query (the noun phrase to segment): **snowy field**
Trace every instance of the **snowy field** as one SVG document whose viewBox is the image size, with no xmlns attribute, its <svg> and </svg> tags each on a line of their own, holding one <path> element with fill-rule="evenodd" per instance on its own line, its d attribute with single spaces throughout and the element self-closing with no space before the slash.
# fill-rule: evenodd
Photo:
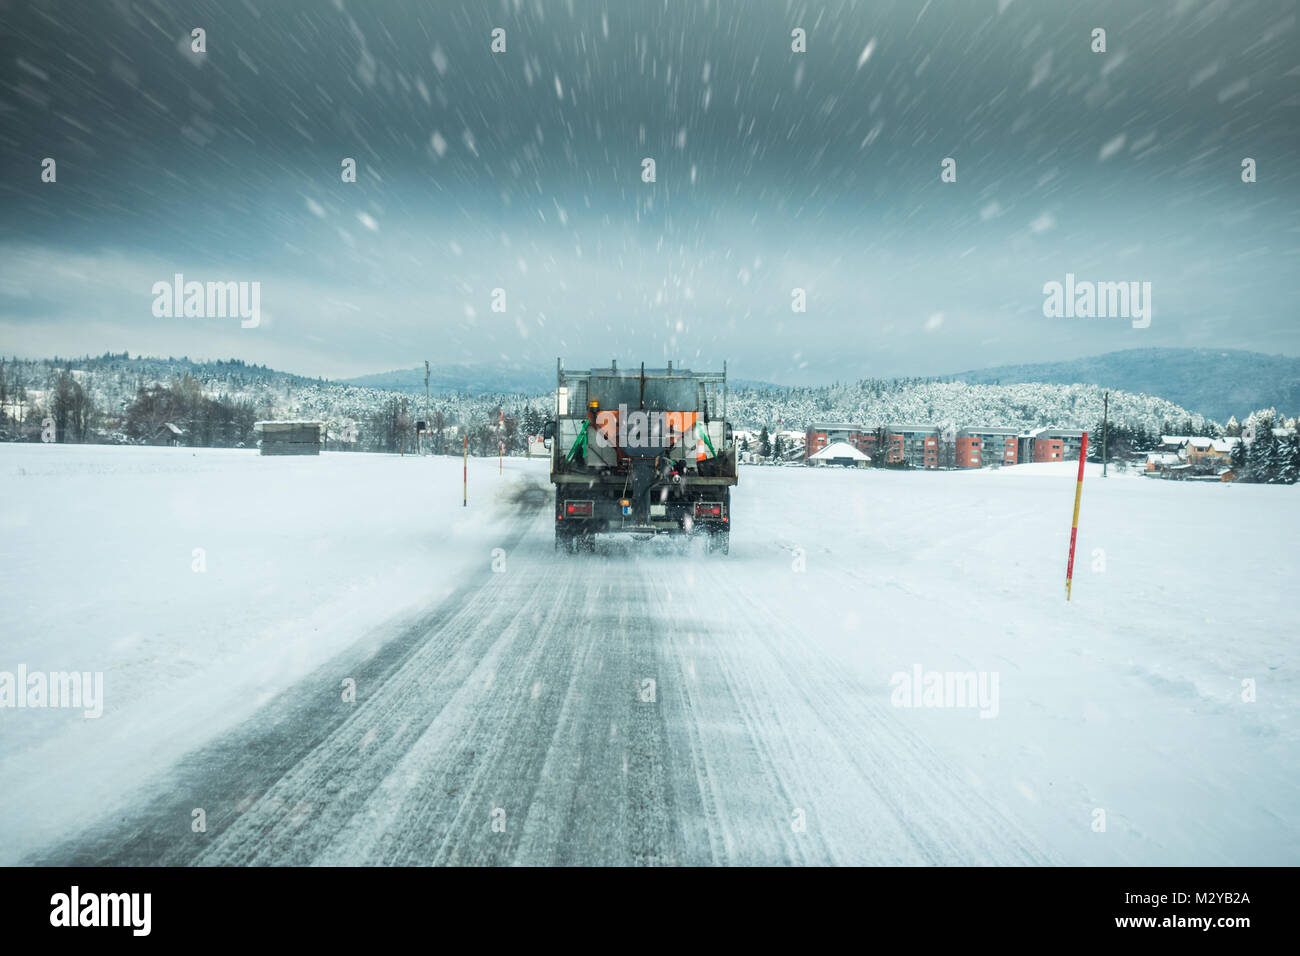
<svg viewBox="0 0 1300 956">
<path fill-rule="evenodd" d="M 1089 472 L 1083 497 L 1073 599 L 1063 597 L 1075 465 L 1032 465 L 969 474 L 748 467 L 733 495 L 732 553 L 725 557 L 667 543 L 602 539 L 596 555 L 555 555 L 545 462 L 471 460 L 469 508 L 461 507 L 461 461 L 327 453 L 319 458 L 262 458 L 251 451 L 0 445 L 0 670 L 103 672 L 103 717 L 87 720 L 79 710 L 0 708 L 0 862 L 475 862 L 1300 864 L 1300 762 L 1294 585 L 1300 512 L 1297 488 L 1164 482 Z M 900 706 L 915 673 L 950 683 L 969 673 L 984 697 L 919 699 L 961 706 Z M 352 704 L 338 703 L 338 677 L 405 647 Z M 190 833 L 189 807 L 207 807 L 209 832 Z M 496 806 L 512 821 L 503 834 L 489 825 Z"/>
</svg>

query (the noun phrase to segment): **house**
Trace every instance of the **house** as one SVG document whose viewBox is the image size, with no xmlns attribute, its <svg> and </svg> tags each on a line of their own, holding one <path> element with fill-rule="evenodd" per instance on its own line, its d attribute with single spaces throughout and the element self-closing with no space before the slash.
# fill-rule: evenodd
<svg viewBox="0 0 1300 956">
<path fill-rule="evenodd" d="M 1198 470 L 1216 472 L 1230 464 L 1232 454 L 1241 440 L 1237 438 L 1214 439 L 1193 437 L 1187 440 L 1184 449 L 1187 463 Z"/>
<path fill-rule="evenodd" d="M 1161 436 L 1160 450 L 1147 455 L 1145 469 L 1147 476 L 1176 479 L 1234 481 L 1236 476 L 1231 467 L 1231 458 L 1242 439 L 1234 437 L 1217 439 L 1197 436 Z"/>
<path fill-rule="evenodd" d="M 254 429 L 261 435 L 260 450 L 261 455 L 319 455 L 324 422 L 317 421 L 305 421 L 287 420 L 285 421 L 259 421 L 254 423 Z"/>
<path fill-rule="evenodd" d="M 847 442 L 835 442 L 812 455 L 807 460 L 808 464 L 815 466 L 823 466 L 836 465 L 847 467 L 866 467 L 870 462 L 870 457 L 852 445 Z"/>
<path fill-rule="evenodd" d="M 1144 469 L 1147 474 L 1157 474 L 1184 464 L 1182 457 L 1178 454 L 1173 452 L 1154 452 L 1147 454 Z"/>
<path fill-rule="evenodd" d="M 160 425 L 150 440 L 150 444 L 162 446 L 179 447 L 185 433 L 183 429 L 172 423 L 166 422 Z"/>
</svg>

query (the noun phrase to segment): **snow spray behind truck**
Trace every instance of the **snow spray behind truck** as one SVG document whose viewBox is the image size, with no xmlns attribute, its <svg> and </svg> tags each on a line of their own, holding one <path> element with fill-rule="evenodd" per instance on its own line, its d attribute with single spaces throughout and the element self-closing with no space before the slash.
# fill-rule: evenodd
<svg viewBox="0 0 1300 956">
<path fill-rule="evenodd" d="M 558 359 L 555 419 L 545 427 L 551 440 L 551 479 L 555 487 L 555 541 L 557 550 L 593 550 L 596 533 L 707 535 L 710 550 L 729 551 L 730 490 L 737 482 L 737 461 L 732 429 L 726 418 L 726 371 L 700 372 L 673 368 L 620 370 L 613 361 L 608 369 L 566 370 Z"/>
</svg>

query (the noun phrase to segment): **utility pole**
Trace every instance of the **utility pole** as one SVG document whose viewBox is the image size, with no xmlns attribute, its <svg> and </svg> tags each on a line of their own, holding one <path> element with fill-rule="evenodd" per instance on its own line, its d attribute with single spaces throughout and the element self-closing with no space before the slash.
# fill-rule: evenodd
<svg viewBox="0 0 1300 956">
<path fill-rule="evenodd" d="M 1103 479 L 1107 474 L 1107 446 L 1108 424 L 1108 390 L 1104 394 L 1103 430 L 1102 439 Z"/>
<path fill-rule="evenodd" d="M 425 424 L 425 431 L 429 432 L 431 424 L 431 420 L 429 414 L 429 390 L 430 368 L 428 360 L 425 360 L 425 383 L 426 387 Z"/>
</svg>

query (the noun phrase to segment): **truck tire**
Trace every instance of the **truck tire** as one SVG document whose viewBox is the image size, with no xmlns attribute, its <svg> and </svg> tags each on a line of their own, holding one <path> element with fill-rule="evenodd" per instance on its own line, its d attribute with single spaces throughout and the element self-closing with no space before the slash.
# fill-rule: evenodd
<svg viewBox="0 0 1300 956">
<path fill-rule="evenodd" d="M 709 551 L 720 553 L 725 555 L 729 553 L 729 530 L 713 532 L 709 534 L 708 547 Z"/>
<path fill-rule="evenodd" d="M 555 539 L 555 550 L 570 554 L 581 552 L 594 553 L 595 549 L 595 533 L 586 531 L 562 531 L 557 527 Z"/>
</svg>

